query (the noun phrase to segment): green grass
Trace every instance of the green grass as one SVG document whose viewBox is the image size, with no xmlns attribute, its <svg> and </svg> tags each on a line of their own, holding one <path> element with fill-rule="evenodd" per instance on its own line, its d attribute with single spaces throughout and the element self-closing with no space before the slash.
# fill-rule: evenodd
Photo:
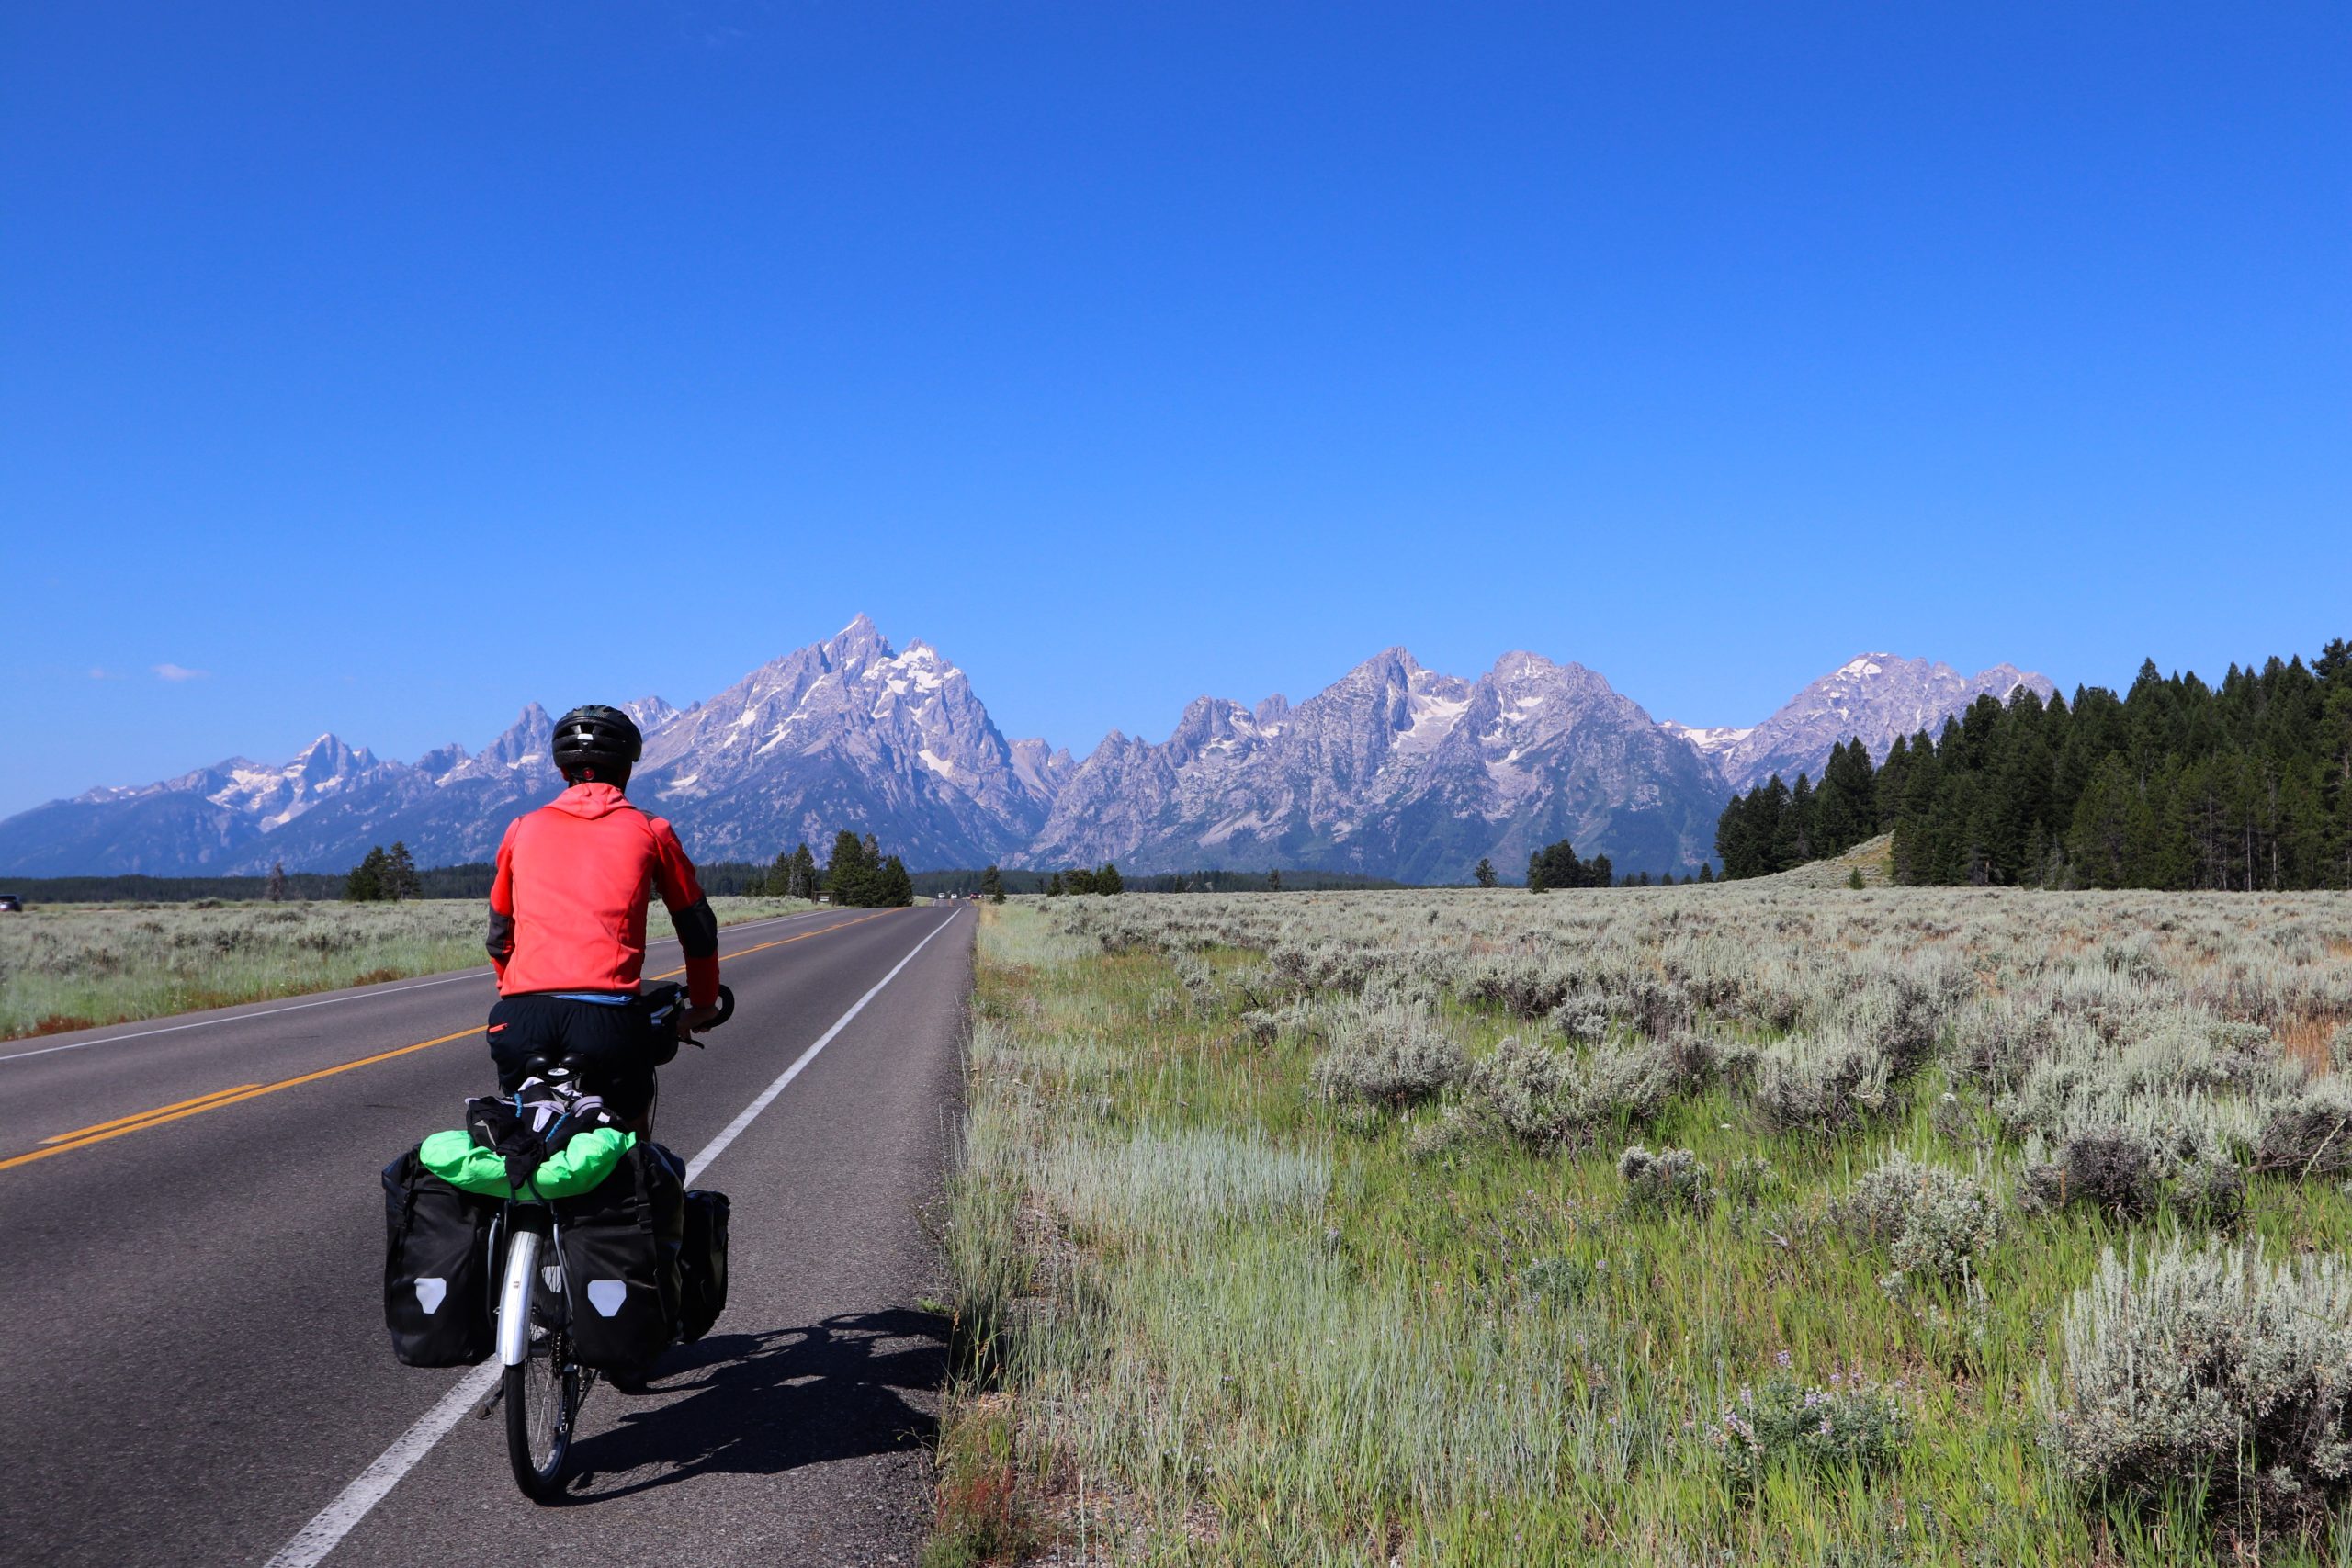
<svg viewBox="0 0 2352 1568">
<path fill-rule="evenodd" d="M 143 906 L 52 906 L 0 917 L 0 1040 L 54 1032 L 471 967 L 483 964 L 484 907 L 480 900 L 419 900 L 395 904 L 309 903 Z M 730 897 L 711 900 L 724 925 L 816 907 L 795 900 Z M 649 934 L 667 935 L 663 918 L 655 914 Z"/>
<path fill-rule="evenodd" d="M 1543 1154 L 1489 1136 L 1416 1154 L 1413 1134 L 1442 1114 L 1434 1105 L 1397 1116 L 1326 1102 L 1307 1091 L 1315 1043 L 1290 1029 L 1260 1044 L 1227 999 L 1195 1000 L 1158 952 L 1064 933 L 1053 911 L 1019 904 L 983 911 L 965 1163 L 952 1181 L 947 1247 L 956 1283 L 957 1377 L 942 1445 L 942 1529 L 926 1563 L 1009 1561 L 1046 1545 L 1099 1561 L 1199 1563 L 2178 1563 L 2224 1561 L 2191 1495 L 2153 1511 L 2080 1496 L 2063 1484 L 2042 1450 L 2031 1389 L 2055 1349 L 2062 1308 L 2126 1232 L 2080 1213 L 2008 1222 L 1972 1290 L 1923 1286 L 1898 1299 L 1882 1286 L 1888 1253 L 1830 1224 L 1826 1205 L 1893 1149 L 2007 1184 L 2017 1153 L 1990 1117 L 1930 1066 L 1893 1112 L 1841 1138 L 1769 1134 L 1740 1099 L 1719 1089 L 1676 1100 L 1647 1126 L 1617 1125 L 1574 1151 Z M 1830 1391 L 1865 1379 L 1899 1401 L 1908 1431 L 1890 1466 L 1871 1475 L 1778 1461 L 1743 1485 L 1709 1430 L 1774 1378 Z M 1634 1141 L 1690 1148 L 1718 1174 L 1761 1157 L 1772 1170 L 1755 1203 L 1719 1201 L 1703 1213 L 1630 1211 L 1614 1160 Z M 2254 1178 L 2246 1227 L 2278 1248 L 2341 1248 L 2352 1232 L 2352 1204 L 2335 1185 Z M 2235 1541 L 2266 1562 L 2352 1560 L 2352 1530 L 2332 1539 Z M 1442 1003 L 1474 1058 L 1530 1023 Z M 1188 942 L 1220 976 L 1252 968 L 1254 953 Z"/>
</svg>

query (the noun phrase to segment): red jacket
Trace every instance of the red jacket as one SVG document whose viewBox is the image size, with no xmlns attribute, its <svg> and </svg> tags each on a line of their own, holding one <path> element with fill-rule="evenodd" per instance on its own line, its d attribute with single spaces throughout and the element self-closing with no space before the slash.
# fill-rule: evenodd
<svg viewBox="0 0 2352 1568">
<path fill-rule="evenodd" d="M 571 786 L 548 805 L 511 822 L 498 851 L 487 947 L 497 972 L 501 995 L 557 991 L 635 991 L 644 956 L 649 895 L 657 888 L 677 931 L 684 954 L 690 1002 L 698 1007 L 717 1004 L 718 981 L 716 919 L 672 826 L 639 811 L 612 784 L 586 783 Z"/>
</svg>

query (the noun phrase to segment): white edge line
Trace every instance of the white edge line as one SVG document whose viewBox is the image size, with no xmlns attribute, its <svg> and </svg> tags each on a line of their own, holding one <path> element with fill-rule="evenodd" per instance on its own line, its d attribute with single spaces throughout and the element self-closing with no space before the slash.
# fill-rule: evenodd
<svg viewBox="0 0 2352 1568">
<path fill-rule="evenodd" d="M 452 974 L 395 985 L 369 987 L 345 994 L 256 1010 L 240 1010 L 216 1017 L 0 1055 L 2 1063 L 231 1022 L 239 1022 L 293 1011 L 332 1005 L 487 976 L 493 972 L 486 965 Z M 769 924 L 808 918 L 830 911 L 815 910 L 735 924 L 720 930 L 727 931 L 745 931 Z M 677 940 L 673 937 L 658 940 L 650 945 L 659 945 Z"/>
<path fill-rule="evenodd" d="M 690 1184 L 731 1145 L 829 1043 L 922 952 L 928 942 L 955 922 L 954 916 L 937 925 L 755 1099 L 688 1164 L 685 1179 Z"/>
<path fill-rule="evenodd" d="M 474 1368 L 271 1557 L 263 1568 L 315 1568 L 358 1523 L 490 1391 L 503 1370 L 494 1360 Z M 956 913 L 938 924 L 692 1159 L 685 1180 L 693 1182 L 938 934 L 956 923 Z"/>
</svg>

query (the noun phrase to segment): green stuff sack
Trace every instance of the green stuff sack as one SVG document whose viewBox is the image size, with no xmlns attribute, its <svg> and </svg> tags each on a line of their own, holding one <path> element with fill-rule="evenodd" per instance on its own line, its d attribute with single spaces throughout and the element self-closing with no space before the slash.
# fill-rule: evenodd
<svg viewBox="0 0 2352 1568">
<path fill-rule="evenodd" d="M 417 1161 L 435 1177 L 464 1191 L 490 1197 L 550 1201 L 587 1194 L 605 1181 L 637 1142 L 637 1134 L 615 1128 L 597 1128 L 576 1134 L 538 1166 L 518 1192 L 510 1186 L 505 1157 L 478 1144 L 463 1130 L 444 1131 L 426 1138 L 417 1151 Z"/>
</svg>

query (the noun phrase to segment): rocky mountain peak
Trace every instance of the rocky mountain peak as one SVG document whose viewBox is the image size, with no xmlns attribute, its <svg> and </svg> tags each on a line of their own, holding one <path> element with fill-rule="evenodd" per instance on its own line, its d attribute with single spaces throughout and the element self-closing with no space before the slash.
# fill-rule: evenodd
<svg viewBox="0 0 2352 1568">
<path fill-rule="evenodd" d="M 1817 773 L 1831 749 L 1859 736 L 1875 758 L 1883 759 L 1897 736 L 1939 730 L 1944 719 L 1987 693 L 2005 701 L 2020 685 L 2047 699 L 2055 688 L 2047 678 L 2004 662 L 1968 677 L 1946 663 L 1882 652 L 1863 652 L 1806 686 L 1770 718 L 1747 729 L 1676 729 L 1716 763 L 1730 789 L 1747 791 L 1777 773 L 1792 782 L 1799 772 Z"/>
<path fill-rule="evenodd" d="M 542 705 L 534 701 L 523 707 L 515 722 L 478 752 L 443 775 L 442 784 L 452 784 L 513 775 L 560 785 L 560 779 L 551 761 L 553 718 Z"/>
</svg>

